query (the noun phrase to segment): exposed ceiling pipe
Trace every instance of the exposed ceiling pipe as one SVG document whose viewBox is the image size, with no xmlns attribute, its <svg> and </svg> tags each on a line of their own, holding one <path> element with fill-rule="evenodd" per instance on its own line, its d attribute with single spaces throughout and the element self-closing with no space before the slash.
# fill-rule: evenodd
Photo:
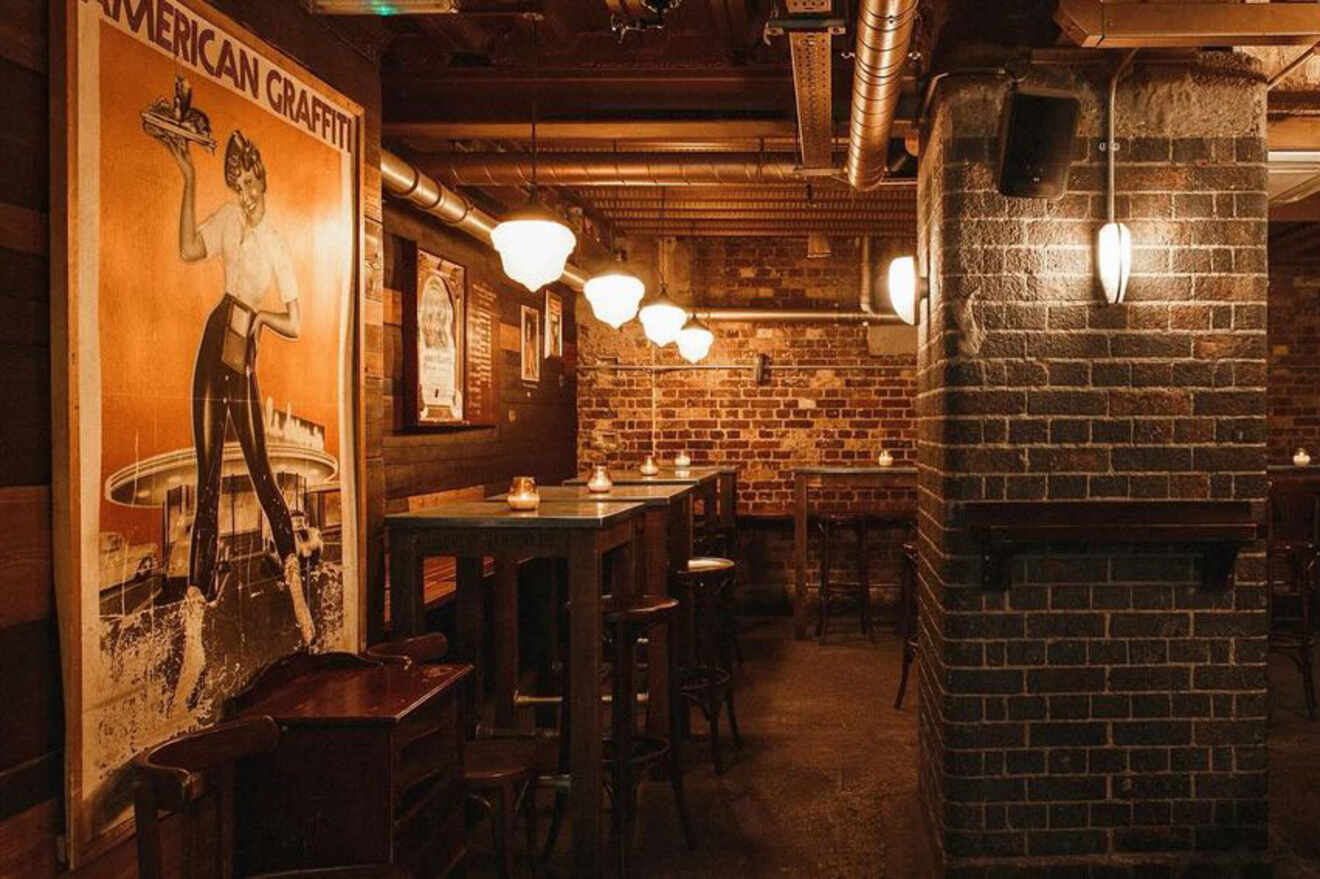
<svg viewBox="0 0 1320 879">
<path fill-rule="evenodd" d="M 792 158 L 742 153 L 717 153 L 631 154 L 586 152 L 582 153 L 544 153 L 538 156 L 536 166 L 538 183 L 550 186 L 677 186 L 776 183 L 802 183 L 806 177 Z M 450 153 L 428 155 L 424 170 L 452 185 L 491 186 L 531 185 L 531 157 L 523 153 Z"/>
<path fill-rule="evenodd" d="M 490 235 L 499 220 L 474 205 L 464 196 L 442 185 L 390 151 L 381 150 L 380 166 L 383 186 L 389 194 L 409 202 L 416 207 L 486 244 L 490 244 Z M 568 263 L 560 280 L 579 292 L 590 275 L 574 264 Z"/>
<path fill-rule="evenodd" d="M 820 310 L 799 310 L 764 308 L 709 308 L 702 306 L 691 306 L 688 310 L 699 319 L 709 322 L 828 322 L 894 324 L 902 323 L 896 315 L 858 311 L 854 312 Z"/>
<path fill-rule="evenodd" d="M 1110 2 L 1103 0 L 1058 0 L 1054 17 L 1065 35 L 1078 46 L 1094 48 L 1136 48 L 1311 44 L 1320 36 L 1320 2 L 1225 3 L 1220 0 L 1164 0 L 1146 3 Z"/>
<path fill-rule="evenodd" d="M 872 240 L 871 235 L 861 235 L 859 249 L 860 261 L 859 307 L 862 312 L 870 313 L 874 311 L 873 302 Z"/>
<path fill-rule="evenodd" d="M 880 185 L 887 172 L 889 142 L 896 110 L 902 87 L 902 75 L 908 59 L 908 53 L 919 0 L 860 0 L 857 25 L 849 144 L 845 172 L 848 181 L 855 189 L 868 190 Z"/>
</svg>

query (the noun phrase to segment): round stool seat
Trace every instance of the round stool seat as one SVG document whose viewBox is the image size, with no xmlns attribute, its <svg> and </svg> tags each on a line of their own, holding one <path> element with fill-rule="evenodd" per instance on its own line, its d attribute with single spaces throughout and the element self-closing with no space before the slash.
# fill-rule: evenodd
<svg viewBox="0 0 1320 879">
<path fill-rule="evenodd" d="M 735 562 L 727 558 L 711 557 L 695 557 L 688 560 L 685 572 L 689 574 L 712 574 L 730 571 L 735 567 Z"/>
<path fill-rule="evenodd" d="M 538 739 L 530 738 L 513 738 L 479 739 L 465 743 L 463 756 L 464 776 L 470 787 L 495 787 L 509 781 L 532 776 L 541 767 L 551 768 L 555 766 L 557 757 L 555 740 L 546 738 Z"/>
<path fill-rule="evenodd" d="M 611 595 L 603 596 L 601 609 L 605 622 L 610 624 L 639 622 L 644 623 L 653 621 L 657 624 L 679 607 L 679 602 L 675 599 L 667 596 L 651 595 L 638 595 L 626 600 Z"/>
</svg>

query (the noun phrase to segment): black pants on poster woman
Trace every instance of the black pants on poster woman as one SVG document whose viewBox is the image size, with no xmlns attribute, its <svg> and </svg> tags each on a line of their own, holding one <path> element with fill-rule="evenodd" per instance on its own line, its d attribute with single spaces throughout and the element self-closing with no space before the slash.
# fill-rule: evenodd
<svg viewBox="0 0 1320 879">
<path fill-rule="evenodd" d="M 269 464 L 264 429 L 263 411 L 256 373 L 256 347 L 248 332 L 255 313 L 236 297 L 226 294 L 209 316 L 196 359 L 193 386 L 193 432 L 197 464 L 196 509 L 191 538 L 189 582 L 200 589 L 208 602 L 216 599 L 218 589 L 215 571 L 219 535 L 218 522 L 226 424 L 232 424 L 255 492 L 270 525 L 275 545 L 282 562 L 297 554 L 291 514 Z"/>
</svg>

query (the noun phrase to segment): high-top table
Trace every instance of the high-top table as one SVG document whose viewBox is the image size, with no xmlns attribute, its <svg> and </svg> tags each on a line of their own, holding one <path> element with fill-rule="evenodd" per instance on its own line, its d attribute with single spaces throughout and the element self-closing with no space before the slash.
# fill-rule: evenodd
<svg viewBox="0 0 1320 879">
<path fill-rule="evenodd" d="M 689 483 L 640 485 L 616 484 L 608 493 L 592 493 L 583 485 L 545 486 L 537 489 L 542 502 L 638 502 L 643 507 L 638 580 L 647 594 L 668 595 L 668 577 L 684 567 L 693 553 L 692 516 L 693 485 Z M 647 713 L 649 729 L 657 735 L 666 735 L 668 712 L 668 682 L 667 645 L 664 631 L 658 630 L 652 634 L 649 648 L 652 658 L 648 665 L 648 690 L 651 708 Z M 507 725 L 512 719 L 516 681 L 511 675 L 496 677 L 496 724 Z M 518 669 L 517 638 L 495 647 L 507 655 L 501 660 L 512 669 Z M 502 493 L 486 500 L 504 504 L 507 495 Z M 515 600 L 497 601 L 496 606 L 518 607 Z M 505 577 L 501 581 L 517 582 L 515 577 Z"/>
<path fill-rule="evenodd" d="M 807 608 L 808 573 L 807 569 L 809 504 L 808 495 L 810 488 L 822 486 L 829 482 L 839 482 L 859 487 L 911 489 L 915 492 L 917 471 L 915 467 L 900 467 L 860 466 L 856 467 L 807 467 L 794 469 L 795 498 L 794 509 L 794 551 L 795 583 L 793 612 L 795 637 L 800 640 L 806 638 L 808 629 Z M 870 514 L 915 521 L 916 513 L 915 501 L 902 501 L 882 506 L 873 506 L 866 511 Z"/>
<path fill-rule="evenodd" d="M 681 469 L 662 465 L 656 475 L 646 475 L 635 469 L 610 471 L 611 480 L 616 486 L 629 485 L 665 485 L 686 484 L 694 487 L 696 498 L 701 500 L 707 525 L 718 521 L 720 527 L 731 528 L 734 523 L 736 496 L 736 467 L 695 466 Z M 582 475 L 565 481 L 563 485 L 585 485 L 590 476 Z"/>
<path fill-rule="evenodd" d="M 498 561 L 494 616 L 503 628 L 494 632 L 495 643 L 517 641 L 516 560 L 532 557 L 568 559 L 571 654 L 569 674 L 573 731 L 570 757 L 574 876 L 600 876 L 602 831 L 600 814 L 603 752 L 599 688 L 601 661 L 601 573 L 604 556 L 613 551 L 617 557 L 613 586 L 615 593 L 628 594 L 633 590 L 643 505 L 636 503 L 584 501 L 543 501 L 537 511 L 514 512 L 505 505 L 480 500 L 455 502 L 386 517 L 390 550 L 391 618 L 396 636 L 421 633 L 424 621 L 421 561 L 430 554 L 457 557 L 455 656 L 470 663 L 476 659 L 481 639 L 483 557 L 492 556 Z M 505 659 L 496 673 L 505 688 L 516 671 Z"/>
</svg>

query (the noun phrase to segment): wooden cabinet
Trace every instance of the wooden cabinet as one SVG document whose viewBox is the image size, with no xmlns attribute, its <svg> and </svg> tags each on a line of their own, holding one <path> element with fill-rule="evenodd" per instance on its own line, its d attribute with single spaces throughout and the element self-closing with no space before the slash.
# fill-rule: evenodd
<svg viewBox="0 0 1320 879">
<path fill-rule="evenodd" d="M 273 716 L 284 730 L 276 752 L 239 766 L 236 799 L 236 861 L 241 873 L 352 863 L 389 862 L 405 867 L 417 877 L 445 876 L 465 853 L 462 686 L 472 667 L 464 665 L 411 666 L 388 665 L 318 670 L 297 677 L 249 698 L 240 713 Z"/>
</svg>

